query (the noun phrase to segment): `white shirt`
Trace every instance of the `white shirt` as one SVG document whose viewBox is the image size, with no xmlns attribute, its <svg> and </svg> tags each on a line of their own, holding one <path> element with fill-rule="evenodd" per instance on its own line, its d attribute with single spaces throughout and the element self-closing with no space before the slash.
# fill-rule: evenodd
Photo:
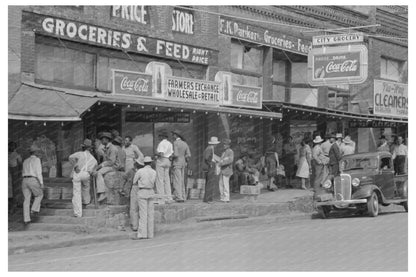
<svg viewBox="0 0 416 277">
<path fill-rule="evenodd" d="M 76 165 L 80 171 L 85 171 L 91 173 L 97 165 L 97 161 L 96 160 L 91 154 L 89 151 L 79 151 L 69 156 L 69 160 L 72 160 Z"/>
<path fill-rule="evenodd" d="M 167 140 L 168 139 L 163 139 L 159 144 L 157 148 L 157 153 L 163 153 L 162 157 L 169 158 L 173 153 L 173 147 L 172 143 Z"/>
<path fill-rule="evenodd" d="M 43 186 L 42 168 L 40 159 L 34 155 L 32 155 L 24 161 L 23 164 L 22 176 L 29 176 L 36 177 L 41 185 Z"/>
<path fill-rule="evenodd" d="M 403 144 L 401 144 L 399 145 L 394 148 L 392 158 L 394 159 L 397 157 L 395 156 L 403 155 L 407 157 L 408 153 L 407 146 Z"/>
<path fill-rule="evenodd" d="M 328 156 L 329 154 L 330 149 L 332 145 L 330 141 L 331 140 L 326 140 L 325 142 L 321 144 L 321 148 L 324 155 Z"/>
<path fill-rule="evenodd" d="M 156 171 L 151 168 L 151 166 L 147 165 L 146 166 L 140 169 L 136 172 L 133 180 L 133 184 L 138 184 L 139 188 L 146 188 L 150 189 L 154 188 L 155 183 L 156 179 Z"/>
</svg>

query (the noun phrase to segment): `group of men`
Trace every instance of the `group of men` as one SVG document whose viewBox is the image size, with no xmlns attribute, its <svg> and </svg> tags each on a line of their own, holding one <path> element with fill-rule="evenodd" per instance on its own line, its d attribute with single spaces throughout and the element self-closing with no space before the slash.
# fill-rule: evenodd
<svg viewBox="0 0 416 277">
<path fill-rule="evenodd" d="M 376 149 L 379 151 L 383 151 L 392 153 L 392 158 L 394 162 L 394 170 L 397 175 L 405 174 L 406 172 L 406 163 L 408 155 L 408 151 L 407 147 L 404 143 L 404 140 L 402 136 L 399 136 L 393 140 L 393 141 L 390 145 L 388 142 L 385 135 L 380 136 L 380 144 L 378 148 Z"/>
</svg>

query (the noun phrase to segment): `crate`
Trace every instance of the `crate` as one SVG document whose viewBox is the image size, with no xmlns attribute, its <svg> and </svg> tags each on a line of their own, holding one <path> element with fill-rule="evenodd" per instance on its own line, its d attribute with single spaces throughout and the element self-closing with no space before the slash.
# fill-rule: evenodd
<svg viewBox="0 0 416 277">
<path fill-rule="evenodd" d="M 190 189 L 189 195 L 189 199 L 193 200 L 198 199 L 199 199 L 200 195 L 200 191 L 202 190 L 198 189 Z"/>
<path fill-rule="evenodd" d="M 205 187 L 205 179 L 197 179 L 196 182 L 197 189 L 204 189 Z"/>
<path fill-rule="evenodd" d="M 73 189 L 71 188 L 64 187 L 63 186 L 62 191 L 61 199 L 66 200 L 72 199 L 73 195 Z"/>
<path fill-rule="evenodd" d="M 60 187 L 45 187 L 45 199 L 52 200 L 59 200 L 61 198 L 62 190 Z"/>
<path fill-rule="evenodd" d="M 193 178 L 188 178 L 187 181 L 187 189 L 189 189 L 194 188 L 195 184 L 195 179 Z"/>
</svg>

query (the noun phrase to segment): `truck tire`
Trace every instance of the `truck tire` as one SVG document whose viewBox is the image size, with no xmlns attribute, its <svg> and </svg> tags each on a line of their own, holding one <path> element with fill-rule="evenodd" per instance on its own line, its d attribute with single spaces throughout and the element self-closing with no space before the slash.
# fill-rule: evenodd
<svg viewBox="0 0 416 277">
<path fill-rule="evenodd" d="M 317 209 L 319 214 L 322 219 L 327 219 L 329 216 L 330 210 L 331 212 L 331 207 L 327 206 L 319 206 Z"/>
<path fill-rule="evenodd" d="M 378 215 L 379 211 L 379 202 L 377 193 L 373 191 L 371 195 L 368 199 L 367 206 L 367 208 L 369 216 L 374 217 L 375 217 Z"/>
</svg>

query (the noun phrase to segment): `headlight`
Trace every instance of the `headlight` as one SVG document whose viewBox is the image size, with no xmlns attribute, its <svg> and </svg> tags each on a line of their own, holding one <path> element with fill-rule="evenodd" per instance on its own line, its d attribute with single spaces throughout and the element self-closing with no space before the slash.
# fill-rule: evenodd
<svg viewBox="0 0 416 277">
<path fill-rule="evenodd" d="M 331 187 L 332 185 L 332 183 L 330 179 L 328 179 L 323 183 L 322 187 L 323 185 L 323 188 L 327 189 Z"/>
<path fill-rule="evenodd" d="M 354 178 L 352 181 L 352 185 L 356 187 L 357 186 L 360 184 L 360 180 L 358 178 Z"/>
</svg>

